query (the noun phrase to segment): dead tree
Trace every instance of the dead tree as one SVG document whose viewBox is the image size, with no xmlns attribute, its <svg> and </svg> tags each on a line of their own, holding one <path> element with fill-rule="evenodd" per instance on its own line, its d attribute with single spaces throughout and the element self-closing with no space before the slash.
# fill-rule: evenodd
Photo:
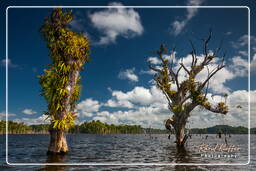
<svg viewBox="0 0 256 171">
<path fill-rule="evenodd" d="M 192 47 L 192 53 L 191 51 L 192 60 L 191 65 L 187 66 L 182 62 L 176 65 L 177 69 L 175 71 L 174 67 L 173 62 L 170 62 L 170 59 L 174 58 L 175 49 L 173 49 L 168 58 L 164 57 L 164 54 L 168 53 L 164 45 L 161 45 L 159 51 L 158 49 L 157 54 L 161 61 L 161 66 L 153 66 L 150 62 L 149 65 L 150 69 L 156 72 L 154 79 L 158 88 L 162 91 L 168 101 L 168 105 L 169 109 L 173 114 L 171 118 L 167 119 L 165 123 L 165 127 L 170 130 L 172 125 L 173 129 L 174 128 L 176 136 L 176 142 L 178 147 L 183 147 L 187 139 L 185 132 L 185 127 L 191 112 L 198 106 L 215 113 L 223 114 L 227 114 L 228 110 L 228 106 L 224 102 L 220 102 L 214 105 L 209 102 L 207 97 L 209 85 L 209 82 L 214 75 L 224 67 L 224 55 L 222 56 L 220 61 L 216 68 L 210 71 L 208 66 L 210 65 L 214 58 L 218 58 L 217 54 L 220 48 L 217 48 L 216 52 L 212 54 L 208 49 L 208 44 L 212 37 L 211 31 L 207 39 L 203 39 L 204 53 L 203 57 L 198 57 L 193 43 L 191 43 Z M 206 68 L 208 72 L 207 78 L 203 81 L 196 81 L 196 76 Z M 188 77 L 184 80 L 180 82 L 179 74 L 181 70 L 185 71 Z"/>
</svg>

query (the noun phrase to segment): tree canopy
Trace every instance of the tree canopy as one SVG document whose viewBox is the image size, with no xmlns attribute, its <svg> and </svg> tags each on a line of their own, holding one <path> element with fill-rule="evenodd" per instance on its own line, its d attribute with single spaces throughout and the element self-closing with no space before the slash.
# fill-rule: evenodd
<svg viewBox="0 0 256 171">
<path fill-rule="evenodd" d="M 42 87 L 42 91 L 41 95 L 45 97 L 45 98 L 48 103 L 48 110 L 45 114 L 50 116 L 54 127 L 62 130 L 66 130 L 74 125 L 74 120 L 76 119 L 74 110 L 75 108 L 75 103 L 79 98 L 81 86 L 79 83 L 80 81 L 80 77 L 78 72 L 83 69 L 83 64 L 89 61 L 89 44 L 88 40 L 82 33 L 78 33 L 72 32 L 68 25 L 68 24 L 73 18 L 70 11 L 64 11 L 59 8 L 53 10 L 52 15 L 46 18 L 44 23 L 40 30 L 44 38 L 47 42 L 47 46 L 50 51 L 49 55 L 52 61 L 52 63 L 48 65 L 48 69 L 44 69 L 44 74 L 40 76 L 40 83 Z"/>
<path fill-rule="evenodd" d="M 170 58 L 164 58 L 164 53 L 168 53 L 167 48 L 162 44 L 157 52 L 158 57 L 161 59 L 161 68 L 157 68 L 150 64 L 149 65 L 150 69 L 151 69 L 157 73 L 154 78 L 155 81 L 158 88 L 162 90 L 168 101 L 169 109 L 174 113 L 178 113 L 182 112 L 189 113 L 197 106 L 201 106 L 208 110 L 212 112 L 226 114 L 228 111 L 228 106 L 224 102 L 220 102 L 213 106 L 208 100 L 207 96 L 209 84 L 210 79 L 220 70 L 224 67 L 224 55 L 217 67 L 210 71 L 208 67 L 211 63 L 213 59 L 218 57 L 216 53 L 212 54 L 209 51 L 207 46 L 211 38 L 211 32 L 209 36 L 204 42 L 204 54 L 203 59 L 198 62 L 199 58 L 194 47 L 192 43 L 193 50 L 191 53 L 192 58 L 192 62 L 190 67 L 186 67 L 182 62 L 178 64 L 179 66 L 175 72 L 173 65 L 170 61 L 174 56 L 174 50 L 170 53 Z M 203 81 L 196 81 L 196 76 L 205 69 L 203 68 L 207 68 L 208 72 L 207 78 Z M 188 76 L 185 80 L 181 81 L 179 79 L 179 72 L 183 69 Z"/>
</svg>

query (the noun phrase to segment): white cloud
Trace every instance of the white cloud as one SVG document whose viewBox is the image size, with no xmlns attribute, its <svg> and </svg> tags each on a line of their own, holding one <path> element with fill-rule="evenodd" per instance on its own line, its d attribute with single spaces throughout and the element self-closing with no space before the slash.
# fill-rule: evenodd
<svg viewBox="0 0 256 171">
<path fill-rule="evenodd" d="M 0 112 L 0 120 L 6 120 L 6 114 L 3 110 L 3 112 Z M 16 116 L 16 114 L 12 113 L 8 113 L 8 118 L 11 117 Z"/>
<path fill-rule="evenodd" d="M 126 100 L 122 100 L 118 101 L 111 99 L 109 99 L 105 105 L 105 106 L 112 107 L 120 107 L 129 108 L 133 108 L 134 106 L 132 103 Z"/>
<path fill-rule="evenodd" d="M 167 102 L 164 96 L 161 91 L 154 86 L 149 89 L 142 87 L 136 87 L 130 91 L 126 92 L 118 91 L 112 91 L 112 99 L 109 99 L 116 104 L 123 104 L 127 103 L 131 105 L 131 107 L 126 107 L 130 109 L 122 111 L 117 111 L 113 112 L 105 111 L 98 112 L 96 116 L 93 117 L 94 120 L 99 120 L 103 122 L 111 123 L 116 124 L 134 124 L 141 125 L 144 127 L 150 127 L 150 126 L 154 127 L 163 128 L 163 120 L 169 117 L 170 113 L 167 106 Z M 119 108 L 121 107 L 125 107 L 125 105 L 116 105 L 115 107 Z M 104 105 L 108 106 L 108 102 Z"/>
<path fill-rule="evenodd" d="M 18 65 L 12 63 L 11 59 L 7 59 L 6 61 L 6 59 L 2 59 L 1 62 L 1 66 L 4 66 L 5 68 L 7 62 L 9 68 L 16 68 Z"/>
<path fill-rule="evenodd" d="M 94 112 L 98 112 L 100 107 L 101 107 L 101 104 L 96 100 L 94 100 L 90 98 L 84 100 L 79 103 L 78 104 L 76 110 L 78 113 L 80 117 L 84 117 L 85 116 L 90 117 L 92 116 Z"/>
<path fill-rule="evenodd" d="M 25 109 L 21 112 L 28 115 L 32 115 L 37 113 L 38 112 L 31 110 L 33 109 Z"/>
<path fill-rule="evenodd" d="M 191 8 L 187 7 L 186 13 L 187 11 L 185 19 L 182 21 L 175 20 L 172 24 L 172 34 L 177 35 L 181 33 L 181 32 L 190 20 L 197 14 L 198 10 L 198 8 Z M 203 0 L 188 0 L 186 4 L 186 6 L 199 6 L 205 1 Z"/>
<path fill-rule="evenodd" d="M 140 73 L 143 74 L 153 75 L 157 73 L 156 72 L 152 70 L 141 70 Z"/>
<path fill-rule="evenodd" d="M 232 41 L 231 44 L 234 48 L 239 48 L 244 47 L 248 45 L 248 35 L 243 35 L 236 41 Z M 256 44 L 256 37 L 252 35 L 251 34 L 250 39 L 251 47 L 254 48 Z"/>
<path fill-rule="evenodd" d="M 104 44 L 115 43 L 116 39 L 118 36 L 122 36 L 126 38 L 130 38 L 135 36 L 140 35 L 143 33 L 143 27 L 141 23 L 139 14 L 133 9 L 123 8 L 109 8 L 104 10 L 90 14 L 89 13 L 89 17 L 94 27 L 100 31 L 103 35 L 97 44 Z M 115 2 L 108 5 L 113 6 L 124 6 L 120 3 Z"/>
<path fill-rule="evenodd" d="M 130 91 L 126 92 L 127 93 L 120 91 L 113 91 L 112 93 L 112 97 L 111 102 L 115 104 L 115 105 L 111 105 L 114 107 L 124 107 L 131 108 L 135 106 L 132 104 L 143 105 L 149 105 L 157 103 L 161 103 L 166 102 L 164 97 L 160 90 L 159 90 L 154 86 L 149 89 L 142 87 L 136 87 Z M 110 105 L 109 104 L 109 100 L 106 105 L 110 107 L 112 106 Z M 116 105 L 118 104 L 120 104 L 121 105 Z"/>
<path fill-rule="evenodd" d="M 113 91 L 111 100 L 117 103 L 121 102 L 128 102 L 134 106 L 126 110 L 122 110 L 111 112 L 106 110 L 97 112 L 97 114 L 93 116 L 92 120 L 99 120 L 103 122 L 111 123 L 116 124 L 138 124 L 147 127 L 151 126 L 157 128 L 164 128 L 163 121 L 171 116 L 172 114 L 168 109 L 166 100 L 164 96 L 161 91 L 154 86 L 149 89 L 142 87 L 136 87 L 132 90 L 125 93 L 120 91 Z M 227 99 L 227 103 L 229 107 L 229 111 L 227 115 L 218 114 L 203 110 L 198 107 L 192 111 L 190 120 L 189 127 L 208 127 L 221 124 L 226 124 L 234 126 L 247 126 L 248 120 L 248 92 L 245 90 L 238 90 L 230 93 Z M 222 96 L 216 95 L 208 94 L 208 98 L 212 105 L 217 105 L 217 102 L 226 101 Z M 252 113 L 256 111 L 256 99 L 251 99 L 251 105 Z M 256 96 L 256 92 L 255 90 L 251 92 L 251 97 Z M 252 118 L 252 122 L 256 124 L 256 118 Z M 237 107 L 240 105 L 242 108 Z M 113 106 L 118 108 L 119 106 Z"/>
<path fill-rule="evenodd" d="M 148 63 L 149 64 L 154 66 L 155 68 L 159 69 L 163 68 L 159 65 L 161 64 L 161 59 L 160 61 L 159 57 L 148 57 L 147 61 Z M 177 62 L 176 57 L 177 52 L 174 52 L 172 58 L 170 55 L 164 54 L 163 53 L 163 58 L 166 59 L 168 59 L 170 63 L 174 62 L 173 63 Z M 148 70 L 141 70 L 140 73 L 143 74 L 147 74 L 152 75 L 156 74 L 156 72 L 150 69 Z"/>
<path fill-rule="evenodd" d="M 248 56 L 248 55 L 247 51 L 243 51 L 242 50 L 238 51 L 239 54 L 243 56 Z"/>
<path fill-rule="evenodd" d="M 161 64 L 161 60 L 157 57 L 149 57 L 147 61 L 151 64 L 156 65 Z"/>
<path fill-rule="evenodd" d="M 41 124 L 49 124 L 50 122 L 49 118 L 48 120 L 48 115 L 42 115 L 36 118 L 24 118 L 14 119 L 13 121 L 15 122 L 24 123 L 28 125 Z"/>
<path fill-rule="evenodd" d="M 231 63 L 229 67 L 229 68 L 237 77 L 242 76 L 240 77 L 247 76 L 248 76 L 248 58 L 243 58 L 239 56 L 236 56 L 231 59 Z M 255 53 L 252 58 L 250 62 L 250 69 L 252 74 L 255 74 L 256 68 L 256 53 Z"/>
<path fill-rule="evenodd" d="M 247 76 L 248 74 L 248 59 L 245 59 L 239 56 L 234 56 L 236 57 L 231 58 L 231 63 L 229 67 L 229 69 L 233 72 L 235 76 Z"/>
<path fill-rule="evenodd" d="M 123 79 L 127 79 L 134 82 L 138 82 L 139 81 L 138 76 L 134 73 L 135 69 L 136 68 L 131 68 L 133 69 L 128 69 L 124 71 L 120 71 L 119 75 L 118 73 L 118 78 Z"/>
<path fill-rule="evenodd" d="M 151 107 L 140 107 L 136 109 L 125 111 L 120 111 L 112 112 L 104 111 L 97 113 L 97 115 L 92 119 L 97 120 L 104 122 L 116 124 L 122 124 L 141 125 L 144 127 L 152 127 L 163 128 L 163 121 L 167 118 L 169 117 L 169 111 L 165 108 L 166 109 L 158 107 L 153 107 L 149 106 Z"/>
<path fill-rule="evenodd" d="M 249 114 L 248 109 L 248 103 L 249 97 L 248 99 L 249 94 L 248 91 L 244 90 L 239 90 L 233 92 L 229 94 L 227 101 L 227 105 L 229 106 L 229 112 L 225 115 L 213 113 L 206 110 L 201 110 L 197 107 L 193 112 L 192 110 L 192 115 L 189 120 L 190 120 L 190 126 L 193 127 L 201 127 L 201 128 L 213 126 L 215 125 L 226 124 L 233 126 L 243 126 L 247 127 L 248 125 L 248 118 Z M 253 117 L 256 112 L 256 102 L 255 98 L 252 98 L 256 96 L 256 92 L 254 89 L 252 92 L 251 90 L 251 99 L 250 103 L 251 109 L 251 122 L 254 126 L 256 123 L 256 117 Z M 214 101 L 224 101 L 224 99 L 219 96 L 214 96 Z M 209 94 L 208 99 L 212 101 L 211 94 Z M 237 106 L 241 106 L 241 108 L 239 107 Z"/>
<path fill-rule="evenodd" d="M 160 128 L 164 129 L 164 125 L 163 121 L 171 116 L 172 114 L 168 109 L 166 100 L 161 91 L 154 86 L 148 89 L 143 87 L 137 88 L 136 87 L 132 90 L 125 93 L 117 93 L 118 99 L 126 100 L 133 104 L 137 105 L 136 107 L 121 111 L 121 110 L 111 112 L 104 110 L 99 112 L 99 105 L 98 101 L 90 99 L 86 99 L 87 103 L 82 103 L 79 108 L 85 109 L 89 107 L 88 111 L 94 114 L 89 116 L 91 116 L 93 120 L 99 120 L 103 122 L 111 123 L 116 124 L 133 124 L 142 125 L 143 127 L 147 127 Z M 229 107 L 229 112 L 225 115 L 213 113 L 206 110 L 201 110 L 199 107 L 192 111 L 189 124 L 186 126 L 192 128 L 194 127 L 201 128 L 213 126 L 215 125 L 226 124 L 234 126 L 247 126 L 248 120 L 248 91 L 244 90 L 238 90 L 230 93 L 227 99 L 227 103 Z M 48 117 L 45 114 L 37 118 L 26 118 L 14 119 L 15 122 L 22 122 L 30 125 L 35 124 L 49 123 L 49 120 L 44 120 Z M 250 103 L 251 107 L 251 125 L 256 125 L 256 118 L 254 115 L 256 112 L 256 99 L 253 97 L 256 97 L 256 89 L 251 92 L 251 99 Z M 224 98 L 218 95 L 212 96 L 212 94 L 208 94 L 208 98 L 211 103 L 215 104 L 220 101 L 224 101 Z M 147 96 L 143 102 L 143 98 L 139 97 L 139 93 L 141 93 L 141 96 L 146 95 Z M 5 112 L 1 112 L 0 117 L 5 116 Z M 137 92 L 141 89 L 143 93 Z M 239 106 L 243 108 L 237 107 Z"/>
</svg>

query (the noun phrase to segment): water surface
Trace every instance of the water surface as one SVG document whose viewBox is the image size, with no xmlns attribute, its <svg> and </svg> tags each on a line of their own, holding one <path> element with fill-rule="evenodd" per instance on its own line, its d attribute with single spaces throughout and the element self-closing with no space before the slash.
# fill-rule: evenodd
<svg viewBox="0 0 256 171">
<path fill-rule="evenodd" d="M 234 166 L 176 166 L 121 166 L 122 163 L 161 163 L 165 164 L 172 163 L 194 163 L 198 164 L 203 163 L 209 163 L 213 164 L 220 163 L 228 163 L 232 164 L 237 163 L 246 163 L 248 160 L 248 135 L 233 135 L 229 138 L 227 138 L 228 145 L 233 145 L 240 148 L 241 150 L 227 153 L 219 152 L 205 152 L 199 151 L 198 146 L 202 144 L 207 144 L 213 148 L 216 144 L 225 144 L 224 138 L 220 139 L 215 136 L 217 135 L 208 135 L 207 140 L 205 135 L 193 135 L 191 139 L 188 139 L 185 149 L 178 151 L 174 143 L 174 134 L 169 141 L 166 134 L 159 135 L 129 134 L 103 135 L 87 134 L 75 134 L 71 135 L 67 135 L 70 151 L 68 155 L 62 157 L 60 156 L 56 158 L 47 157 L 46 153 L 49 140 L 49 135 L 9 135 L 8 152 L 8 161 L 11 163 L 49 163 L 53 162 L 68 163 L 111 163 L 120 164 L 120 166 L 34 166 L 12 166 L 2 165 L 0 169 L 11 170 L 34 170 L 104 170 L 173 170 L 182 170 L 186 169 L 193 170 L 209 170 L 214 167 L 214 170 L 232 170 Z M 253 163 L 249 166 L 236 166 L 237 170 L 255 170 L 255 152 L 250 155 L 254 155 L 251 159 Z M 4 135 L 1 135 L 1 146 L 2 144 L 1 162 L 4 163 L 5 153 L 4 142 L 5 140 Z M 251 151 L 255 151 L 255 142 L 256 136 L 252 134 L 251 139 Z M 234 156 L 214 156 L 211 154 L 231 154 Z M 202 156 L 202 154 L 207 154 L 208 157 Z"/>
</svg>

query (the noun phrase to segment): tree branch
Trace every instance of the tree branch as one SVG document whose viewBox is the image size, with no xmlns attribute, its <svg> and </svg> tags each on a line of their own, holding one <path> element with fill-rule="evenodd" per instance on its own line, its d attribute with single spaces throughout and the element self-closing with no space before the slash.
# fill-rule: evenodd
<svg viewBox="0 0 256 171">
<path fill-rule="evenodd" d="M 190 75 L 190 74 L 189 70 L 185 67 L 183 63 L 180 63 L 180 64 L 186 72 Z"/>
<path fill-rule="evenodd" d="M 191 53 L 192 57 L 192 62 L 191 67 L 192 69 L 192 66 L 196 65 L 197 60 L 196 57 L 196 51 L 193 43 L 190 39 L 189 41 L 193 50 Z"/>
<path fill-rule="evenodd" d="M 210 75 L 203 83 L 200 87 L 202 89 L 205 85 L 211 78 L 213 76 L 220 70 L 223 68 L 224 68 L 225 65 L 219 65 L 215 71 L 210 74 Z"/>
<path fill-rule="evenodd" d="M 226 110 L 221 109 L 217 108 L 211 107 L 211 105 L 207 106 L 203 106 L 204 108 L 212 112 L 217 113 L 223 114 L 227 114 L 228 111 Z"/>
<path fill-rule="evenodd" d="M 205 92 L 204 98 L 205 100 L 208 92 L 209 82 L 208 80 Z M 208 76 L 207 76 L 208 78 L 210 74 L 209 70 L 209 67 L 207 65 L 206 68 L 207 66 Z"/>
<path fill-rule="evenodd" d="M 208 44 L 211 39 L 212 35 L 212 33 L 211 28 L 209 34 L 209 35 L 205 42 L 204 43 L 204 48 L 206 59 L 208 55 Z"/>
<path fill-rule="evenodd" d="M 170 107 L 172 103 L 172 101 L 168 95 L 164 90 L 162 86 L 159 84 L 157 80 L 155 80 L 157 84 L 158 87 L 161 87 L 162 92 L 163 92 L 166 97 L 169 104 Z"/>
<path fill-rule="evenodd" d="M 159 73 L 163 72 L 161 70 L 154 67 L 150 64 L 149 63 L 149 68 L 154 71 Z"/>
</svg>

